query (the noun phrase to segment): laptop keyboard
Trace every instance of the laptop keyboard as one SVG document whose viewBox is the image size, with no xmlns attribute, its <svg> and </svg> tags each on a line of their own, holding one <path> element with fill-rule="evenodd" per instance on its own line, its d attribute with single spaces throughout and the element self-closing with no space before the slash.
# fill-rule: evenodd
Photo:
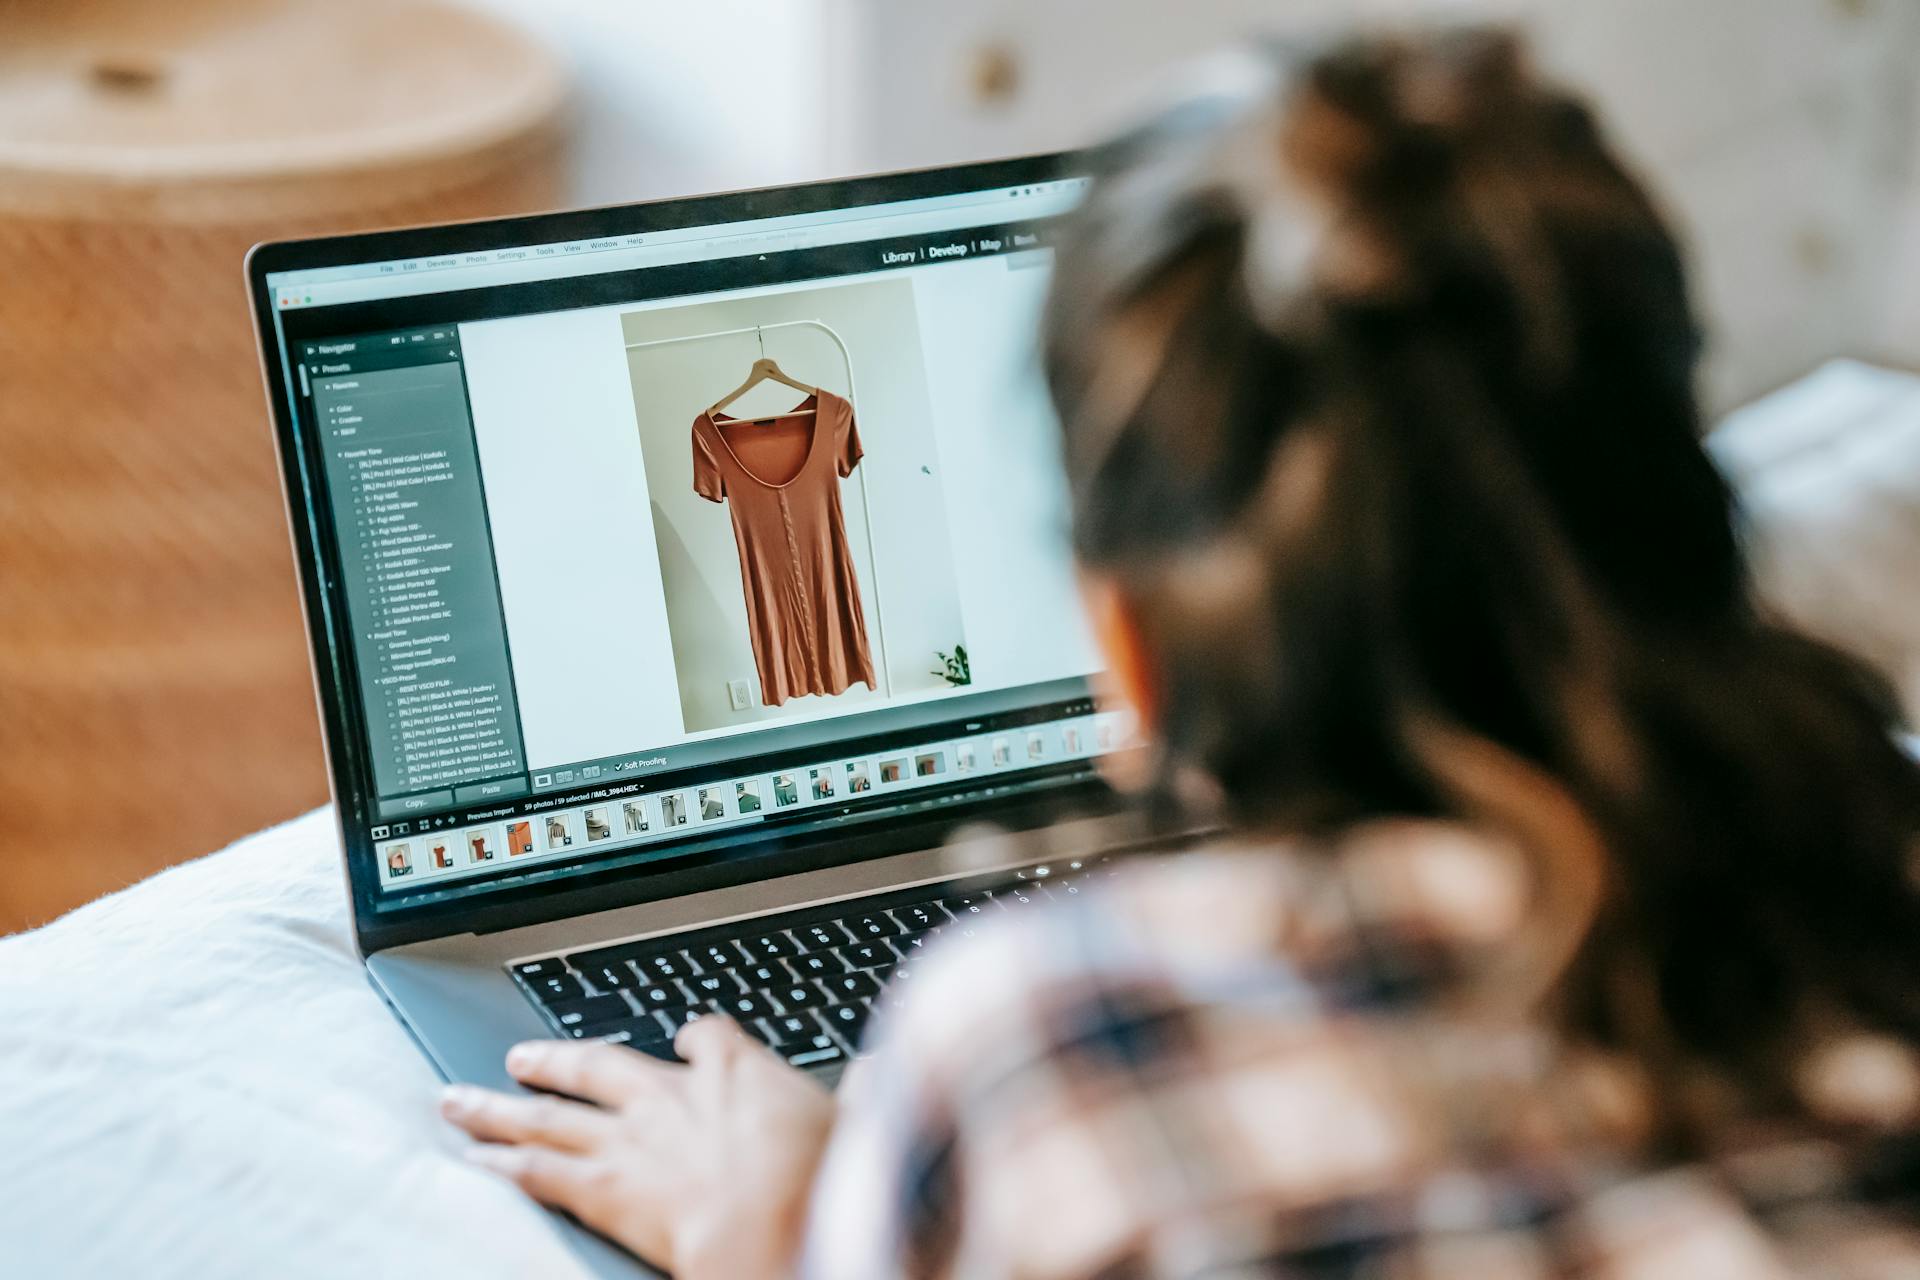
<svg viewBox="0 0 1920 1280">
<path fill-rule="evenodd" d="M 1098 862 L 1076 860 L 988 880 L 970 879 L 920 887 L 514 963 L 507 969 L 559 1036 L 608 1040 L 671 1061 L 673 1037 L 686 1022 L 715 1013 L 725 1014 L 798 1068 L 826 1068 L 860 1055 L 863 1032 L 878 1000 L 910 978 L 922 950 L 931 940 L 949 932 L 967 937 L 995 916 L 1072 898 L 1083 891 Z"/>
</svg>

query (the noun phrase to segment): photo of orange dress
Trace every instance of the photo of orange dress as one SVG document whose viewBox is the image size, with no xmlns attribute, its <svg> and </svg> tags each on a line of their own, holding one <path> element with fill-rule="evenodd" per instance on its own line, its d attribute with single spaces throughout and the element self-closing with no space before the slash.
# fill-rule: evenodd
<svg viewBox="0 0 1920 1280">
<path fill-rule="evenodd" d="M 740 419 L 704 412 L 694 421 L 692 432 L 694 490 L 704 499 L 729 506 L 739 559 L 749 631 L 764 705 L 777 706 L 798 695 L 837 695 L 858 682 L 877 689 L 858 581 L 848 543 L 839 480 L 850 475 L 863 455 L 851 403 L 839 396 L 821 390 L 788 413 L 763 419 Z"/>
</svg>

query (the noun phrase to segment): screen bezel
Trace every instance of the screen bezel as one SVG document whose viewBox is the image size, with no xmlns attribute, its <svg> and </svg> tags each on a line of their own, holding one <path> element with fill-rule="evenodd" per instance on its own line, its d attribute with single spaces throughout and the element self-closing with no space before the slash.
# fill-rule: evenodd
<svg viewBox="0 0 1920 1280">
<path fill-rule="evenodd" d="M 752 854 L 741 854 L 739 840 L 704 857 L 696 850 L 666 867 L 629 868 L 395 911 L 373 910 L 381 892 L 370 836 L 372 796 L 354 794 L 360 750 L 346 706 L 348 682 L 340 656 L 350 641 L 340 603 L 327 598 L 314 491 L 303 481 L 304 457 L 268 277 L 278 273 L 700 226 L 845 209 L 1022 185 L 1070 176 L 1071 152 L 1051 154 L 564 212 L 263 243 L 248 252 L 245 272 L 299 583 L 318 707 L 358 946 L 364 954 L 431 938 L 516 927 L 828 866 L 858 862 L 936 843 L 955 825 L 978 818 L 981 804 L 956 804 L 910 821 L 879 823 L 852 836 L 828 831 L 815 838 L 773 832 Z M 1062 805 L 1108 807 L 1098 785 L 1092 783 L 994 813 L 1012 827 L 1045 821 Z"/>
</svg>

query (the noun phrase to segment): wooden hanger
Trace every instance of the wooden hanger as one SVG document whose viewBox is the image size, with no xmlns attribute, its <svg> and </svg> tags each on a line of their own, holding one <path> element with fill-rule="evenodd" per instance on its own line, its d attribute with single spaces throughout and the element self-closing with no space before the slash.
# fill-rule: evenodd
<svg viewBox="0 0 1920 1280">
<path fill-rule="evenodd" d="M 795 389 L 809 396 L 820 395 L 819 388 L 806 385 L 786 374 L 773 359 L 763 356 L 753 363 L 749 374 L 744 382 L 711 406 L 708 415 L 717 415 L 747 392 L 763 382 L 774 381 Z M 816 409 L 806 408 L 737 421 L 758 423 L 783 418 L 815 415 Z"/>
</svg>

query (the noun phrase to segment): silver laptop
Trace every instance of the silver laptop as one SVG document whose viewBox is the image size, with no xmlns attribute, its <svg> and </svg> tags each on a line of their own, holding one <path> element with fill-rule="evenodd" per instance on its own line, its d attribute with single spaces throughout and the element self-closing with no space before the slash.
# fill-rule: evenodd
<svg viewBox="0 0 1920 1280">
<path fill-rule="evenodd" d="M 528 1036 L 601 1037 L 664 1057 L 684 1020 L 725 1011 L 799 1067 L 833 1076 L 855 1054 L 876 997 L 943 933 L 1077 892 L 1094 856 L 1140 835 L 1096 774 L 1097 756 L 1127 747 L 1132 726 L 1090 699 L 1096 649 L 1076 608 L 1055 425 L 1032 351 L 1056 227 L 1085 188 L 1067 160 L 1048 157 L 572 213 L 261 245 L 247 264 L 304 600 L 357 938 L 372 981 L 446 1079 L 508 1088 L 503 1050 Z M 983 824 L 1027 839 L 955 841 Z"/>
</svg>

